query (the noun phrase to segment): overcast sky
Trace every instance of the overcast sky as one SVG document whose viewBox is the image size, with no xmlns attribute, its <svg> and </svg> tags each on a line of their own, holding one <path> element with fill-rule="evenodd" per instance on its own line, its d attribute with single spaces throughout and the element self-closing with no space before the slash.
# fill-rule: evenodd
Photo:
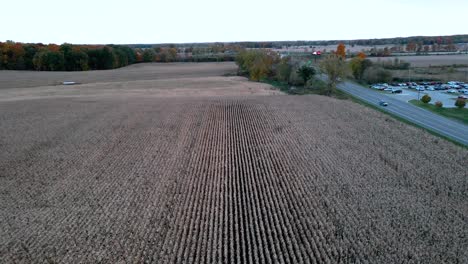
<svg viewBox="0 0 468 264">
<path fill-rule="evenodd" d="M 13 0 L 1 2 L 0 41 L 13 40 L 19 42 L 50 43 L 103 44 L 210 42 L 255 41 L 360 39 L 414 36 L 418 35 L 431 36 L 459 34 L 468 34 L 467 22 L 468 0 L 359 0 L 311 1 L 285 0 L 281 1 L 251 0 L 224 1 L 220 0 L 200 0 L 160 1 L 152 0 L 128 1 L 116 0 L 112 1 L 88 0 L 73 1 L 61 0 Z"/>
</svg>

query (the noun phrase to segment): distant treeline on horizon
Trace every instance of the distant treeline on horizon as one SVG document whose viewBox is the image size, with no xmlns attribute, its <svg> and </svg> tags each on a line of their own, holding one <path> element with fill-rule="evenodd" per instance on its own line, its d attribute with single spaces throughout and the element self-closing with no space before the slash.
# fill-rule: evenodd
<svg viewBox="0 0 468 264">
<path fill-rule="evenodd" d="M 51 71 L 71 71 L 104 70 L 117 68 L 140 62 L 199 62 L 222 61 L 234 61 L 237 53 L 243 49 L 256 48 L 280 49 L 285 47 L 338 45 L 342 43 L 348 46 L 358 45 L 363 46 L 392 45 L 400 45 L 390 48 L 372 49 L 368 55 L 373 56 L 388 56 L 393 52 L 403 52 L 401 46 L 405 46 L 406 52 L 429 51 L 429 45 L 434 46 L 435 50 L 452 51 L 456 50 L 455 44 L 468 43 L 468 35 L 455 35 L 451 36 L 433 36 L 429 37 L 421 36 L 402 38 L 371 39 L 357 40 L 305 41 L 250 42 L 208 43 L 162 44 L 99 45 L 76 45 L 65 43 L 61 45 L 36 43 L 21 43 L 12 41 L 0 42 L 0 70 L 28 70 Z"/>
<path fill-rule="evenodd" d="M 4 43 L 0 42 L 0 70 L 28 70 L 51 71 L 75 71 L 98 70 L 112 69 L 122 67 L 136 62 L 135 50 L 127 46 L 115 45 L 74 45 L 66 43 L 61 45 L 51 44 L 47 45 L 41 44 L 26 44 L 10 41 Z"/>
<path fill-rule="evenodd" d="M 449 36 L 423 36 L 401 37 L 392 38 L 370 39 L 346 40 L 330 40 L 308 41 L 304 40 L 290 41 L 260 41 L 226 42 L 217 42 L 195 43 L 180 43 L 148 44 L 127 44 L 127 46 L 134 48 L 138 48 L 165 47 L 170 45 L 177 48 L 190 47 L 204 47 L 217 44 L 226 44 L 240 47 L 241 48 L 281 48 L 287 46 L 318 46 L 337 45 L 341 43 L 351 46 L 356 45 L 363 46 L 386 45 L 405 45 L 409 43 L 414 43 L 424 45 L 435 45 L 433 44 L 445 45 L 463 43 L 468 43 L 468 35 L 453 35 Z"/>
</svg>

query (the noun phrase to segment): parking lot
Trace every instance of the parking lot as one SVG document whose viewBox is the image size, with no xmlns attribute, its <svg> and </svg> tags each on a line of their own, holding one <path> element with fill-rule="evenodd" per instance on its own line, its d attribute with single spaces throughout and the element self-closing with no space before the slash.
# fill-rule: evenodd
<svg viewBox="0 0 468 264">
<path fill-rule="evenodd" d="M 449 108 L 455 107 L 455 102 L 458 97 L 461 96 L 468 98 L 468 88 L 464 88 L 468 86 L 468 85 L 460 82 L 451 82 L 451 84 L 418 84 L 414 83 L 406 84 L 400 84 L 392 83 L 391 85 L 385 84 L 376 84 L 371 86 L 371 88 L 379 90 L 387 96 L 390 96 L 396 99 L 404 101 L 417 100 L 426 94 L 428 94 L 431 98 L 430 104 L 433 104 L 438 101 L 442 102 L 443 106 Z"/>
</svg>

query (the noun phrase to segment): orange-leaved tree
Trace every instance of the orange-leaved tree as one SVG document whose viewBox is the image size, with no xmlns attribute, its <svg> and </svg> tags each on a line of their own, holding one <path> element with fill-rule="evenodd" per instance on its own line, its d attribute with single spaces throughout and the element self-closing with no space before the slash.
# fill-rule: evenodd
<svg viewBox="0 0 468 264">
<path fill-rule="evenodd" d="M 357 57 L 361 59 L 365 59 L 367 57 L 365 53 L 361 52 L 360 51 L 357 55 Z"/>
<path fill-rule="evenodd" d="M 346 58 L 346 48 L 344 44 L 342 43 L 341 43 L 337 46 L 336 55 L 339 56 L 341 58 Z"/>
</svg>

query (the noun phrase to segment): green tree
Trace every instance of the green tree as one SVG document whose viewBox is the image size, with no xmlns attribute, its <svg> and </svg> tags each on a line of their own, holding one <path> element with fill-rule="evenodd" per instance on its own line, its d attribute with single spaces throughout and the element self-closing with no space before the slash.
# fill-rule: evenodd
<svg viewBox="0 0 468 264">
<path fill-rule="evenodd" d="M 65 70 L 65 60 L 64 56 L 62 52 L 54 51 L 52 51 L 48 53 L 46 58 L 47 62 L 46 62 L 48 66 L 48 70 L 53 71 L 61 71 Z"/>
<path fill-rule="evenodd" d="M 35 70 L 39 70 L 39 71 L 43 70 L 47 70 L 47 66 L 45 65 L 45 61 L 46 53 L 49 51 L 44 50 L 36 53 L 33 58 L 33 65 Z"/>
<path fill-rule="evenodd" d="M 24 59 L 25 69 L 30 70 L 34 70 L 34 68 L 33 59 L 35 55 L 39 50 L 39 46 L 35 45 L 27 44 L 28 45 L 24 45 L 25 55 L 24 54 Z"/>
<path fill-rule="evenodd" d="M 326 57 L 320 62 L 319 66 L 323 73 L 327 74 L 327 94 L 330 95 L 335 93 L 336 87 L 339 82 L 346 76 L 347 70 L 347 66 L 343 58 L 335 54 L 331 54 Z"/>
<path fill-rule="evenodd" d="M 363 75 L 366 69 L 372 66 L 372 61 L 368 59 L 365 59 L 359 56 L 352 58 L 351 61 L 349 63 L 351 71 L 355 79 L 360 80 L 364 79 L 363 78 Z"/>
<path fill-rule="evenodd" d="M 102 49 L 101 53 L 101 57 L 102 69 L 112 69 L 117 67 L 117 59 L 114 52 L 113 52 L 112 48 L 106 46 Z"/>
<path fill-rule="evenodd" d="M 422 95 L 421 101 L 426 104 L 430 102 L 432 98 L 428 95 L 426 93 L 423 97 Z"/>
<path fill-rule="evenodd" d="M 290 65 L 290 61 L 289 57 L 284 57 L 286 58 L 282 58 L 276 68 L 276 77 L 278 81 L 285 82 L 289 82 L 289 77 L 291 73 L 292 69 L 292 66 Z"/>
<path fill-rule="evenodd" d="M 36 70 L 49 71 L 61 71 L 65 70 L 65 59 L 63 53 L 58 51 L 52 51 L 45 49 L 35 54 L 33 59 L 33 63 Z"/>
<path fill-rule="evenodd" d="M 87 52 L 87 53 L 89 60 L 89 65 L 91 69 L 102 70 L 108 69 L 112 69 L 118 67 L 118 60 L 112 48 L 107 46 L 102 47 L 104 48 L 100 48 L 90 49 Z"/>
<path fill-rule="evenodd" d="M 87 67 L 88 61 L 88 55 L 77 48 L 70 44 L 65 43 L 60 46 L 60 52 L 62 52 L 65 60 L 64 66 L 66 71 L 78 71 L 87 70 L 88 66 Z M 86 63 L 86 66 L 82 65 Z"/>
<path fill-rule="evenodd" d="M 69 60 L 69 66 L 71 71 L 85 71 L 89 70 L 89 65 L 88 67 L 89 60 L 88 55 L 82 50 L 72 50 L 70 57 L 71 63 Z"/>
<path fill-rule="evenodd" d="M 143 62 L 150 62 L 154 61 L 154 56 L 155 58 L 156 52 L 152 49 L 145 49 L 143 52 Z"/>
<path fill-rule="evenodd" d="M 311 79 L 316 72 L 314 68 L 306 65 L 302 65 L 297 71 L 297 74 L 303 79 L 304 83 L 305 85 L 309 79 Z"/>
</svg>

